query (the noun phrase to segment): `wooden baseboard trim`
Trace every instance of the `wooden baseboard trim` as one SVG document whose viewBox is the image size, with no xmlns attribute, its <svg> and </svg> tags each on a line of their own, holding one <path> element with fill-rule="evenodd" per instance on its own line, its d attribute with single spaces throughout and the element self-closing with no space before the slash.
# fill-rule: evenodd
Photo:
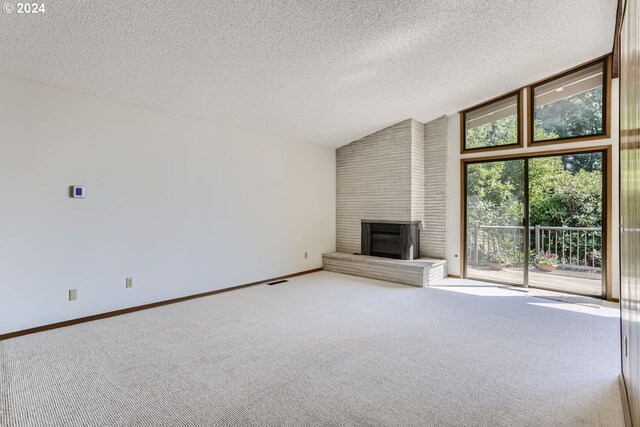
<svg viewBox="0 0 640 427">
<path fill-rule="evenodd" d="M 50 330 L 78 324 L 107 318 L 144 310 L 194 299 L 246 288 L 274 281 L 290 278 L 322 271 L 322 267 L 272 278 L 259 281 L 230 287 L 186 296 L 132 307 L 88 316 L 31 328 L 8 333 L 0 335 L 0 341 L 26 335 Z"/>
<path fill-rule="evenodd" d="M 461 278 L 461 276 L 460 275 L 448 274 L 447 277 L 454 278 Z"/>
</svg>

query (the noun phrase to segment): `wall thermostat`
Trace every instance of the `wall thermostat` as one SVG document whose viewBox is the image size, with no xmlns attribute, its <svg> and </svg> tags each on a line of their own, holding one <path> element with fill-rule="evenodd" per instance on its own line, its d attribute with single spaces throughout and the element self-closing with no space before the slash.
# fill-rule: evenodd
<svg viewBox="0 0 640 427">
<path fill-rule="evenodd" d="M 85 198 L 86 196 L 86 191 L 84 186 L 72 185 L 74 186 L 70 186 L 70 197 L 73 198 Z"/>
</svg>

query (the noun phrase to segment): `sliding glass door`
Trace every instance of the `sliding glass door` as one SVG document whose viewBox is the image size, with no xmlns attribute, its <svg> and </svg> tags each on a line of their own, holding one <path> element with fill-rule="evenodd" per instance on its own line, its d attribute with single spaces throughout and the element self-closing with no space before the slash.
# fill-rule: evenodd
<svg viewBox="0 0 640 427">
<path fill-rule="evenodd" d="M 531 227 L 530 236 L 531 268 L 529 274 L 529 286 L 565 292 L 599 296 L 603 294 L 603 275 L 602 277 L 604 237 L 603 229 L 604 185 L 604 154 L 600 152 L 549 156 L 529 159 L 529 214 Z"/>
<path fill-rule="evenodd" d="M 526 192 L 525 179 L 525 159 L 482 162 L 466 164 L 466 191 L 465 195 L 466 215 L 466 278 L 477 279 L 517 285 L 526 285 L 526 256 L 527 238 L 524 225 Z"/>
<path fill-rule="evenodd" d="M 605 152 L 597 152 L 553 155 L 494 161 L 466 162 L 465 167 L 465 278 L 548 289 L 564 292 L 600 296 L 604 294 L 603 277 L 605 242 L 604 213 L 606 209 L 605 194 Z"/>
</svg>

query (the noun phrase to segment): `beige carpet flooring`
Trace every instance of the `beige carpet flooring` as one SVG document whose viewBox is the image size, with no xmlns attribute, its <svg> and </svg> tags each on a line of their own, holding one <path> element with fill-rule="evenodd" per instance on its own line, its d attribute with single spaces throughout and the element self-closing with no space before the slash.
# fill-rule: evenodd
<svg viewBox="0 0 640 427">
<path fill-rule="evenodd" d="M 511 426 L 623 426 L 623 417 L 618 382 L 619 362 L 618 312 L 616 306 L 586 306 L 532 297 L 515 290 L 451 278 L 441 286 L 423 289 L 321 271 L 274 286 L 264 285 L 0 342 L 0 426 Z"/>
</svg>

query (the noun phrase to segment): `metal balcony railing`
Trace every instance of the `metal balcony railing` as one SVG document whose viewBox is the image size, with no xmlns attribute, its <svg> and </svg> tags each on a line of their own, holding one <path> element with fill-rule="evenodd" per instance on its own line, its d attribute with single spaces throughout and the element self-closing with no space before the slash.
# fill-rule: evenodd
<svg viewBox="0 0 640 427">
<path fill-rule="evenodd" d="M 471 224 L 468 229 L 467 240 L 467 260 L 474 267 L 487 266 L 491 252 L 498 251 L 507 256 L 511 266 L 522 266 L 524 262 L 524 256 L 529 256 L 529 266 L 534 266 L 535 255 L 543 251 L 548 251 L 558 256 L 558 268 L 572 270 L 600 272 L 602 267 L 602 229 L 598 227 L 571 227 L 535 226 L 529 227 L 530 239 L 530 247 L 525 252 L 524 247 L 525 226 L 492 226 L 476 224 Z"/>
</svg>

